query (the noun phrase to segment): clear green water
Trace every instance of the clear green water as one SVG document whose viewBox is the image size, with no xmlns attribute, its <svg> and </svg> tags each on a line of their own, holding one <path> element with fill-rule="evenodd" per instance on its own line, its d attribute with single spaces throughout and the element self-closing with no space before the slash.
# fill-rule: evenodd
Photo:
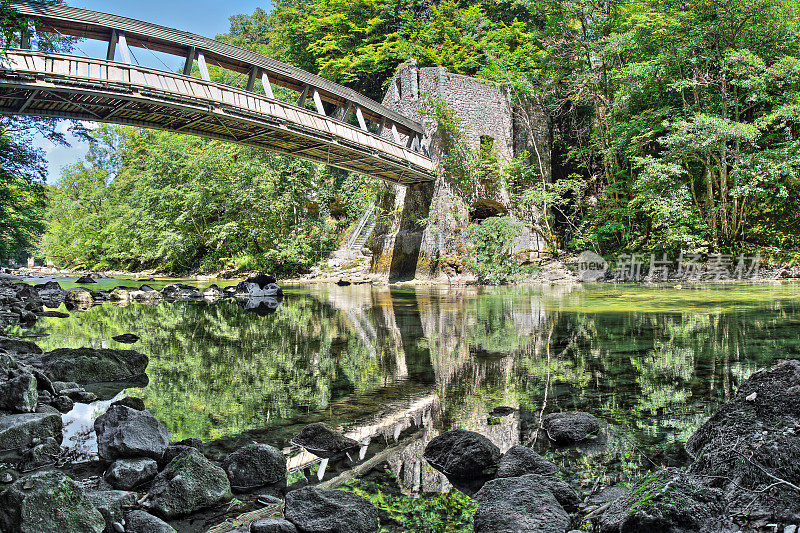
<svg viewBox="0 0 800 533">
<path fill-rule="evenodd" d="M 348 431 L 350 435 L 392 442 L 395 430 L 405 434 L 424 427 L 424 435 L 396 453 L 388 463 L 408 490 L 443 490 L 440 478 L 418 459 L 426 441 L 440 431 L 458 427 L 484 432 L 503 449 L 532 437 L 524 431 L 525 418 L 556 410 L 587 410 L 608 424 L 607 448 L 634 462 L 680 463 L 681 444 L 753 371 L 800 355 L 800 284 L 782 284 L 673 287 L 621 286 L 536 287 L 487 289 L 423 287 L 409 288 L 322 285 L 286 287 L 287 297 L 275 313 L 264 316 L 249 312 L 233 301 L 116 306 L 105 304 L 66 319 L 42 318 L 32 330 L 15 330 L 20 335 L 47 334 L 36 341 L 44 348 L 92 346 L 129 347 L 112 342 L 111 336 L 135 332 L 142 340 L 132 347 L 150 356 L 149 385 L 126 392 L 142 397 L 150 410 L 173 434 L 174 440 L 192 437 L 218 441 L 220 449 L 230 449 L 243 440 L 263 440 L 285 447 L 290 437 L 308 422 L 323 421 Z M 486 414 L 500 404 L 522 410 L 509 417 L 490 421 Z M 306 459 L 297 455 L 294 465 L 303 466 Z"/>
</svg>

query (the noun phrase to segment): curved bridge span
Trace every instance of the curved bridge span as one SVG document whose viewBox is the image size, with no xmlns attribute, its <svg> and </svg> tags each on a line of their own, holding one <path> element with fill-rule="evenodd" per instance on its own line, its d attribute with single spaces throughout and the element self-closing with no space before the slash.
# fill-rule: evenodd
<svg viewBox="0 0 800 533">
<path fill-rule="evenodd" d="M 22 49 L 6 50 L 0 58 L 0 113 L 107 122 L 179 132 L 259 147 L 403 184 L 433 181 L 435 165 L 423 147 L 423 126 L 347 88 L 278 61 L 212 39 L 132 19 L 72 7 L 31 2 L 12 2 L 13 9 L 32 20 L 38 31 L 109 42 L 106 57 L 99 59 L 36 51 L 23 38 Z M 165 72 L 132 64 L 130 45 L 186 58 L 182 73 Z M 239 88 L 210 81 L 208 63 L 246 75 L 246 88 Z M 298 92 L 297 103 L 288 103 L 274 97 L 273 86 L 288 88 Z M 190 76 L 197 63 L 201 78 Z"/>
</svg>

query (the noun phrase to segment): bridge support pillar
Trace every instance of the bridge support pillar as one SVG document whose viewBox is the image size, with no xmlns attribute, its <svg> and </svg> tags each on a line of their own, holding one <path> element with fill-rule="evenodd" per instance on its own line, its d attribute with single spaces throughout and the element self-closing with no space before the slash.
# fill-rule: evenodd
<svg viewBox="0 0 800 533">
<path fill-rule="evenodd" d="M 443 160 L 443 135 L 430 113 L 432 98 L 438 99 L 454 112 L 466 147 L 478 157 L 488 149 L 496 160 L 497 176 L 472 176 L 469 184 L 461 183 L 440 164 L 435 182 L 423 185 L 409 186 L 388 185 L 376 203 L 380 210 L 375 232 L 372 271 L 394 279 L 451 279 L 462 272 L 469 246 L 463 237 L 463 231 L 475 218 L 510 213 L 512 205 L 512 197 L 499 174 L 499 168 L 535 143 L 538 152 L 544 154 L 542 167 L 548 180 L 550 176 L 550 153 L 549 124 L 543 113 L 534 111 L 533 128 L 518 124 L 519 113 L 506 90 L 474 78 L 450 73 L 441 68 L 417 68 L 415 60 L 400 66 L 382 104 L 426 125 L 424 137 L 403 139 L 408 146 L 419 147 L 436 161 Z M 515 250 L 533 259 L 545 249 L 544 240 L 529 228 L 515 244 Z"/>
</svg>

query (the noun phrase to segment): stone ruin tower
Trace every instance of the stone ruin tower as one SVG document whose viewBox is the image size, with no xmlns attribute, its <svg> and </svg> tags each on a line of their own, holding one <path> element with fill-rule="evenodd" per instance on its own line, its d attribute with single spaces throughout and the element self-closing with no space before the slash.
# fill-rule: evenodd
<svg viewBox="0 0 800 533">
<path fill-rule="evenodd" d="M 379 216 L 373 239 L 372 272 L 385 275 L 392 279 L 432 279 L 449 277 L 459 272 L 461 256 L 467 251 L 461 233 L 471 222 L 509 212 L 513 198 L 502 183 L 477 183 L 468 190 L 453 186 L 440 171 L 435 182 L 413 186 L 389 185 L 379 196 L 377 203 Z M 468 147 L 476 152 L 488 146 L 500 162 L 507 162 L 534 144 L 546 179 L 550 179 L 550 143 L 549 124 L 544 114 L 536 111 L 521 113 L 513 105 L 511 95 L 506 89 L 476 78 L 450 73 L 441 67 L 419 68 L 413 58 L 399 67 L 383 99 L 383 105 L 425 125 L 424 146 L 437 163 L 442 158 L 441 135 L 435 120 L 429 114 L 431 99 L 439 99 L 455 112 L 458 126 Z M 534 259 L 545 250 L 545 241 L 535 232 L 527 229 L 514 243 L 514 251 L 523 259 Z M 533 138 L 528 138 L 527 131 L 533 131 Z"/>
</svg>

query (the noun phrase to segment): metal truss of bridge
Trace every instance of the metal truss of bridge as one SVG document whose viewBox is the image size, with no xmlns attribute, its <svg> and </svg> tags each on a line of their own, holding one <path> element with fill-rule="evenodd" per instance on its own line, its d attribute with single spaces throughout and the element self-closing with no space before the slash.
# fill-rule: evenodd
<svg viewBox="0 0 800 533">
<path fill-rule="evenodd" d="M 66 6 L 12 0 L 12 8 L 35 23 L 36 31 L 109 42 L 105 59 L 97 59 L 32 50 L 29 40 L 21 41 L 21 49 L 6 50 L 0 58 L 0 114 L 24 115 L 114 123 L 173 131 L 259 147 L 403 184 L 412 184 L 433 180 L 434 164 L 422 145 L 424 126 L 348 88 L 262 55 L 205 37 L 128 18 Z M 186 58 L 181 74 L 137 66 L 131 61 L 131 46 Z M 210 81 L 209 63 L 246 75 L 246 88 L 239 88 Z M 273 86 L 289 88 L 300 94 L 295 105 L 274 98 Z M 191 76 L 196 62 L 201 78 Z"/>
</svg>

